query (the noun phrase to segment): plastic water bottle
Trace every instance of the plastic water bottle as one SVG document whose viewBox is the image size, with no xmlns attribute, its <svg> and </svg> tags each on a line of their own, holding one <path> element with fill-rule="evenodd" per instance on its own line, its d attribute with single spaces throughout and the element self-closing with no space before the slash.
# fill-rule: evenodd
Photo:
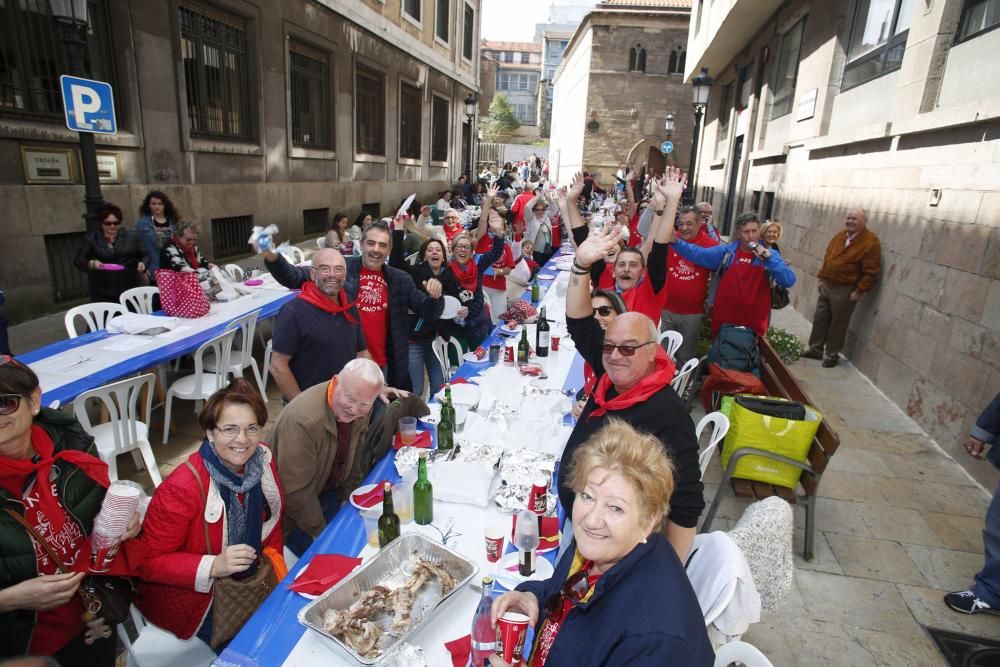
<svg viewBox="0 0 1000 667">
<path fill-rule="evenodd" d="M 496 645 L 496 630 L 492 627 L 491 616 L 491 608 L 493 600 L 493 577 L 485 576 L 482 580 L 482 594 L 472 623 L 471 640 L 472 651 L 471 656 L 471 665 L 479 667 L 488 662 L 489 656 L 494 653 Z"/>
</svg>

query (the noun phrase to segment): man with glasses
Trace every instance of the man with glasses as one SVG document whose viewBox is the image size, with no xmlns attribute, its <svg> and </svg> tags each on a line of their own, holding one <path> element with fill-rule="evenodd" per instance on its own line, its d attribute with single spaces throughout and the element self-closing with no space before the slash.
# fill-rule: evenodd
<svg viewBox="0 0 1000 667">
<path fill-rule="evenodd" d="M 696 205 L 700 215 L 701 224 L 702 228 L 709 237 L 718 243 L 722 241 L 716 229 L 713 225 L 713 206 L 708 202 L 703 201 Z"/>
<path fill-rule="evenodd" d="M 366 351 L 367 347 L 360 325 L 357 308 L 349 302 L 343 288 L 346 275 L 346 262 L 344 256 L 336 249 L 321 249 L 313 255 L 310 273 L 311 281 L 304 283 L 298 297 L 285 304 L 278 314 L 274 328 L 270 369 L 285 401 L 291 401 L 305 389 L 326 381 L 338 373 L 350 361 Z"/>
<path fill-rule="evenodd" d="M 694 425 L 684 404 L 670 385 L 676 366 L 658 343 L 657 327 L 649 317 L 637 312 L 622 313 L 609 322 L 605 332 L 593 314 L 590 267 L 619 242 L 621 232 L 617 227 L 594 231 L 578 246 L 566 296 L 566 318 L 568 331 L 581 355 L 593 370 L 597 379 L 595 388 L 583 409 L 563 452 L 560 470 L 566 470 L 576 449 L 611 419 L 623 420 L 637 430 L 654 436 L 661 442 L 676 466 L 675 487 L 664 532 L 684 563 L 694 538 L 697 522 L 704 507 L 703 490 L 698 463 L 698 444 L 694 434 Z M 565 476 L 560 476 L 559 496 L 564 508 L 571 508 L 575 493 L 564 482 Z"/>
</svg>

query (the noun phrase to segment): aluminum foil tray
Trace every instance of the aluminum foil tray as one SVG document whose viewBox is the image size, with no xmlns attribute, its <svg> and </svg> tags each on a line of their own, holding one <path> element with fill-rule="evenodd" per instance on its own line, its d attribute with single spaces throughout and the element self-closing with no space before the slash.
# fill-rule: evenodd
<svg viewBox="0 0 1000 667">
<path fill-rule="evenodd" d="M 301 624 L 325 637 L 358 663 L 364 665 L 378 664 L 389 658 L 393 652 L 422 628 L 474 578 L 478 570 L 478 565 L 464 556 L 420 534 L 410 533 L 401 536 L 325 593 L 301 609 L 298 614 L 298 619 Z M 399 575 L 404 564 L 414 554 L 443 566 L 455 579 L 457 585 L 420 618 L 415 608 L 411 627 L 392 643 L 384 647 L 380 655 L 372 658 L 362 657 L 336 637 L 325 631 L 323 627 L 323 615 L 329 609 L 347 609 L 364 593 L 376 586 Z"/>
</svg>

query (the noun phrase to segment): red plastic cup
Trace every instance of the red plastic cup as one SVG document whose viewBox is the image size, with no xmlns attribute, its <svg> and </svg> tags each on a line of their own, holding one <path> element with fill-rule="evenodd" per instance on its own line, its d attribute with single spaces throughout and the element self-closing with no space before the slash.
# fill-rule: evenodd
<svg viewBox="0 0 1000 667">
<path fill-rule="evenodd" d="M 501 525 L 487 528 L 484 535 L 485 541 L 486 555 L 488 562 L 493 563 L 497 562 L 503 554 L 503 550 L 505 538 L 505 527 Z"/>
<path fill-rule="evenodd" d="M 504 360 L 506 364 L 512 365 L 514 364 L 515 354 L 514 346 L 511 344 L 505 346 L 505 353 Z"/>
<path fill-rule="evenodd" d="M 560 337 L 553 335 L 550 338 L 550 345 L 552 351 L 558 351 L 559 347 Z"/>
<path fill-rule="evenodd" d="M 507 612 L 498 619 L 495 652 L 506 662 L 512 664 L 521 661 L 529 619 L 526 615 L 514 612 Z"/>
</svg>

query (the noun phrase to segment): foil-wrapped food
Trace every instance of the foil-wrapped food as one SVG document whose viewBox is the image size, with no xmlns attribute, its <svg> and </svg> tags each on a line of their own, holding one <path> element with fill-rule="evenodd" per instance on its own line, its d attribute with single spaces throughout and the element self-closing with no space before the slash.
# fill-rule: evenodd
<svg viewBox="0 0 1000 667">
<path fill-rule="evenodd" d="M 480 463 L 491 468 L 496 468 L 502 451 L 499 446 L 483 443 L 472 443 L 459 438 L 454 450 L 423 449 L 414 447 L 403 447 L 397 450 L 394 461 L 398 473 L 402 475 L 404 471 L 416 468 L 421 450 L 426 452 L 429 467 L 439 460 L 445 460 Z"/>
<path fill-rule="evenodd" d="M 526 508 L 533 483 L 540 473 L 550 478 L 555 466 L 556 458 L 553 454 L 527 449 L 518 449 L 505 452 L 500 463 L 500 483 L 494 491 L 492 498 L 500 510 L 513 512 Z M 548 494 L 547 503 L 547 514 L 554 514 L 557 500 L 553 494 Z"/>
<path fill-rule="evenodd" d="M 501 511 L 514 513 L 527 507 L 532 486 L 512 485 L 501 482 L 495 490 L 492 496 L 492 500 Z M 547 505 L 546 516 L 555 516 L 558 497 L 550 493 L 547 497 Z"/>
</svg>

